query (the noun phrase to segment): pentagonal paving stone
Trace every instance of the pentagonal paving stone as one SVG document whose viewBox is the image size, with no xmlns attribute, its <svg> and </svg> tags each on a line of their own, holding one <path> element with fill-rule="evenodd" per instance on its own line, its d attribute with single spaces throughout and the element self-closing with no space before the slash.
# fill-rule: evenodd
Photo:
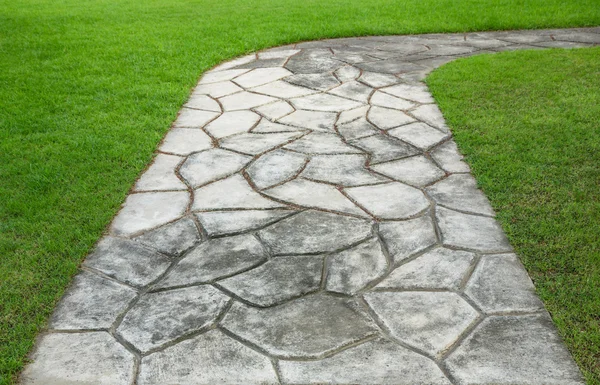
<svg viewBox="0 0 600 385">
<path fill-rule="evenodd" d="M 180 172 L 181 176 L 194 188 L 201 186 L 226 177 L 239 171 L 253 159 L 249 156 L 218 148 L 214 148 L 209 150 L 194 154 L 188 157 L 181 167 Z"/>
<path fill-rule="evenodd" d="M 446 134 L 424 123 L 416 122 L 389 130 L 388 134 L 423 150 L 427 149 L 447 138 L 449 134 Z"/>
<path fill-rule="evenodd" d="M 278 383 L 277 376 L 269 358 L 224 335 L 219 330 L 213 330 L 161 351 L 142 358 L 138 383 L 140 385 L 186 384 L 193 385 L 220 384 L 224 385 L 237 384 L 269 384 Z"/>
<path fill-rule="evenodd" d="M 289 142 L 305 134 L 304 133 L 292 132 L 289 133 L 286 132 L 282 133 L 266 133 L 262 134 L 248 133 L 240 134 L 228 137 L 219 141 L 220 146 L 226 149 L 234 150 L 243 153 L 253 155 L 257 155 Z"/>
<path fill-rule="evenodd" d="M 372 87 L 376 88 L 388 86 L 398 83 L 399 79 L 392 75 L 386 74 L 379 74 L 381 73 L 363 71 L 362 75 L 360 76 L 359 81 L 360 81 Z"/>
<path fill-rule="evenodd" d="M 267 244 L 274 254 L 294 254 L 321 253 L 333 251 L 351 245 L 367 238 L 372 232 L 371 223 L 365 220 L 317 211 L 306 211 L 283 220 L 259 232 L 260 238 Z"/>
<path fill-rule="evenodd" d="M 380 132 L 379 130 L 366 120 L 366 118 L 360 118 L 348 123 L 337 125 L 338 131 L 346 140 L 350 140 L 357 139 L 369 136 L 374 135 Z"/>
<path fill-rule="evenodd" d="M 455 174 L 427 188 L 428 194 L 438 203 L 452 209 L 470 212 L 485 215 L 494 216 L 495 214 L 487 198 L 482 191 L 478 189 L 476 180 L 469 174 Z"/>
<path fill-rule="evenodd" d="M 245 111 L 233 111 L 224 113 L 205 127 L 205 130 L 211 135 L 216 138 L 222 138 L 231 135 L 247 132 L 260 120 L 260 116 L 253 112 L 249 111 Z"/>
<path fill-rule="evenodd" d="M 265 84 L 270 83 L 283 78 L 292 74 L 292 73 L 287 70 L 283 68 L 277 67 L 271 68 L 261 68 L 253 70 L 235 78 L 233 81 L 242 87 L 247 88 L 256 87 Z"/>
<path fill-rule="evenodd" d="M 309 131 L 300 128 L 282 124 L 269 121 L 270 120 L 262 119 L 259 124 L 254 127 L 251 131 L 253 133 L 272 133 L 295 132 L 301 132 L 306 133 Z"/>
<path fill-rule="evenodd" d="M 215 118 L 220 114 L 215 112 L 197 110 L 185 108 L 181 110 L 179 115 L 174 123 L 174 127 L 179 128 L 200 128 Z"/>
<path fill-rule="evenodd" d="M 180 255 L 192 247 L 200 241 L 200 236 L 197 228 L 193 220 L 189 218 L 183 218 L 183 219 L 166 225 L 162 227 L 147 232 L 135 238 L 135 240 L 159 251 L 162 253 L 176 256 Z"/>
<path fill-rule="evenodd" d="M 377 106 L 373 106 L 369 111 L 368 116 L 369 120 L 378 127 L 383 130 L 389 129 L 413 122 L 416 120 L 403 112 L 393 109 L 386 108 Z"/>
<path fill-rule="evenodd" d="M 346 250 L 334 254 L 329 257 L 329 264 L 327 276 L 326 287 L 329 291 L 352 295 L 365 287 L 374 280 L 382 276 L 386 273 L 388 265 L 387 259 L 384 254 L 381 245 L 377 239 L 373 238 L 365 242 Z"/>
<path fill-rule="evenodd" d="M 330 132 L 333 133 L 336 114 L 332 112 L 298 110 L 278 120 L 280 121 L 278 122 L 305 129 L 310 129 L 316 131 Z"/>
<path fill-rule="evenodd" d="M 295 108 L 307 110 L 331 112 L 338 112 L 359 107 L 362 103 L 333 95 L 320 93 L 321 94 L 316 94 L 298 98 L 290 99 Z"/>
<path fill-rule="evenodd" d="M 179 179 L 175 173 L 175 170 L 179 164 L 183 159 L 182 157 L 164 154 L 158 154 L 149 168 L 144 173 L 136 183 L 134 187 L 135 191 L 178 190 L 186 190 L 187 186 Z"/>
<path fill-rule="evenodd" d="M 168 132 L 159 148 L 160 151 L 179 155 L 188 155 L 194 152 L 202 151 L 213 147 L 212 139 L 203 131 L 199 129 L 183 128 L 174 128 Z"/>
<path fill-rule="evenodd" d="M 229 235 L 254 230 L 265 226 L 295 213 L 297 211 L 287 210 L 281 210 L 276 209 L 272 210 L 244 210 L 222 211 L 202 212 L 196 214 L 204 230 L 211 236 Z"/>
<path fill-rule="evenodd" d="M 302 361 L 279 360 L 281 378 L 284 383 L 311 384 L 383 384 L 389 385 L 440 384 L 447 385 L 451 384 L 434 362 L 423 356 L 389 341 L 378 339 L 378 340 L 366 342 L 358 346 L 347 349 L 331 357 L 320 360 Z"/>
<path fill-rule="evenodd" d="M 26 385 L 81 384 L 116 385 L 130 385 L 134 378 L 134 356 L 106 332 L 91 332 L 89 333 L 56 333 L 43 335 L 37 343 L 37 347 L 31 357 L 32 362 L 26 366 L 22 374 L 20 383 Z"/>
<path fill-rule="evenodd" d="M 330 73 L 315 73 L 313 74 L 297 74 L 288 77 L 284 80 L 290 83 L 309 88 L 321 91 L 324 91 L 334 87 L 341 83 Z M 336 60 L 336 66 L 338 63 Z"/>
<path fill-rule="evenodd" d="M 346 154 L 346 155 L 314 155 L 300 176 L 310 179 L 346 186 L 355 186 L 385 182 L 390 180 L 386 178 L 372 173 L 365 166 L 367 159 L 365 155 Z"/>
<path fill-rule="evenodd" d="M 170 265 L 170 261 L 167 257 L 142 247 L 139 243 L 133 241 L 110 237 L 105 237 L 97 245 L 93 253 L 88 256 L 84 262 L 84 266 L 96 269 L 111 277 L 131 285 L 140 287 L 149 284 L 163 274 Z"/>
<path fill-rule="evenodd" d="M 237 92 L 242 91 L 242 88 L 236 85 L 230 81 L 224 81 L 220 82 L 212 83 L 197 86 L 193 92 L 192 96 L 205 94 L 210 96 L 214 98 L 219 98 L 223 96 L 229 95 Z"/>
<path fill-rule="evenodd" d="M 462 281 L 469 270 L 475 258 L 475 254 L 463 251 L 447 249 L 442 247 L 430 251 L 407 263 L 402 265 L 396 269 L 375 287 L 383 289 L 389 288 L 394 289 L 438 289 L 457 290 L 460 286 Z"/>
<path fill-rule="evenodd" d="M 449 132 L 447 126 L 439 108 L 434 104 L 426 104 L 428 105 L 423 105 L 411 111 L 412 115 L 423 122 L 429 125 L 439 129 L 445 132 Z"/>
<path fill-rule="evenodd" d="M 230 332 L 259 347 L 272 355 L 280 357 L 317 357 L 329 353 L 374 334 L 376 330 L 375 326 L 365 313 L 351 300 L 322 295 L 311 295 L 275 307 L 259 309 L 247 306 L 236 302 L 222 321 L 222 326 Z"/>
<path fill-rule="evenodd" d="M 386 87 L 380 90 L 386 93 L 399 97 L 421 103 L 433 103 L 434 100 L 430 93 L 425 85 L 421 84 L 417 85 L 413 84 L 398 84 L 392 86 Z"/>
<path fill-rule="evenodd" d="M 229 237 L 209 240 L 195 248 L 180 261 L 156 287 L 159 288 L 174 287 L 207 282 L 217 279 L 230 276 L 258 265 L 267 258 L 266 250 L 253 235 L 245 234 Z"/>
<path fill-rule="evenodd" d="M 374 164 L 399 159 L 417 154 L 417 150 L 406 144 L 396 139 L 382 134 L 380 134 L 349 141 L 349 143 L 364 150 L 371 155 L 371 163 Z"/>
<path fill-rule="evenodd" d="M 254 269 L 219 282 L 220 285 L 237 296 L 254 305 L 264 307 L 272 306 L 302 295 L 318 290 L 320 286 L 323 267 L 323 258 L 315 256 L 287 256 L 273 259 Z"/>
<path fill-rule="evenodd" d="M 453 344 L 457 339 L 478 317 L 478 313 L 463 299 L 455 293 L 443 292 L 375 292 L 366 294 L 364 298 L 391 334 L 395 338 L 423 350 L 432 355 L 438 355 Z"/>
<path fill-rule="evenodd" d="M 370 100 L 370 104 L 377 106 L 382 107 L 400 110 L 407 110 L 415 106 L 415 103 L 384 93 L 380 91 L 376 91 L 372 96 Z"/>
<path fill-rule="evenodd" d="M 280 149 L 276 149 L 263 155 L 255 161 L 247 168 L 247 172 L 250 178 L 257 188 L 262 189 L 268 188 L 296 177 L 305 166 L 309 158 L 305 155 Z"/>
<path fill-rule="evenodd" d="M 375 91 L 370 87 L 356 81 L 352 81 L 343 84 L 327 92 L 331 94 L 356 101 L 362 103 L 367 103 L 371 94 Z"/>
<path fill-rule="evenodd" d="M 197 210 L 240 209 L 258 209 L 281 208 L 286 206 L 264 197 L 254 190 L 250 186 L 243 176 L 236 174 L 220 181 L 214 182 L 198 189 L 194 190 L 194 203 L 192 209 Z"/>
<path fill-rule="evenodd" d="M 535 293 L 534 285 L 515 254 L 497 255 L 483 256 L 468 283 L 465 292 L 472 299 L 485 311 L 490 313 L 501 312 L 535 311 L 543 309 L 543 305 Z"/>
<path fill-rule="evenodd" d="M 464 385 L 473 383 L 498 384 L 517 384 L 535 385 L 539 384 L 558 385 L 581 385 L 585 383 L 578 369 L 558 335 L 548 315 L 541 315 L 493 317 L 485 319 L 467 339 L 446 359 L 446 365 L 458 384 Z"/>
<path fill-rule="evenodd" d="M 455 211 L 446 209 L 439 206 L 436 210 L 436 215 L 443 239 L 444 245 L 459 247 L 481 251 L 494 252 L 511 251 L 510 245 L 499 224 L 492 218 L 460 213 Z"/>
<path fill-rule="evenodd" d="M 245 73 L 249 71 L 249 69 L 228 69 L 230 70 L 216 71 L 211 71 L 203 75 L 199 83 L 200 84 L 206 84 L 220 82 L 230 80 Z"/>
<path fill-rule="evenodd" d="M 384 219 L 404 219 L 416 215 L 429 207 L 429 202 L 421 191 L 401 183 L 392 182 L 377 185 L 353 187 L 345 189 L 346 193 L 362 207 L 375 216 Z"/>
<path fill-rule="evenodd" d="M 459 152 L 455 142 L 450 140 L 435 148 L 435 150 L 431 153 L 431 157 L 445 170 L 450 173 L 463 173 L 470 172 L 470 168 L 463 160 L 463 156 Z"/>
<path fill-rule="evenodd" d="M 281 98 L 290 98 L 308 95 L 312 94 L 317 92 L 317 91 L 307 88 L 294 85 L 280 80 L 257 87 L 250 89 L 254 92 L 276 97 Z"/>
<path fill-rule="evenodd" d="M 381 163 L 371 166 L 372 169 L 393 179 L 416 186 L 424 186 L 435 182 L 447 174 L 431 161 L 424 156 L 414 156 L 407 158 L 401 159 L 389 162 Z"/>
<path fill-rule="evenodd" d="M 231 298 L 211 286 L 199 286 L 179 289 L 162 292 L 144 294 L 138 302 L 130 309 L 117 329 L 117 333 L 142 352 L 147 352 L 192 332 L 205 328 L 215 321 L 217 317 L 223 310 Z"/>
<path fill-rule="evenodd" d="M 365 153 L 361 149 L 347 145 L 338 135 L 317 132 L 313 132 L 283 147 L 286 149 L 308 154 L 361 154 Z"/>
<path fill-rule="evenodd" d="M 288 103 L 284 101 L 278 101 L 273 103 L 258 107 L 255 109 L 258 113 L 267 118 L 272 120 L 276 120 L 285 116 L 293 112 L 294 108 Z"/>
<path fill-rule="evenodd" d="M 397 263 L 419 252 L 420 252 L 437 243 L 437 239 L 433 223 L 430 217 L 426 215 L 415 219 L 397 222 L 382 222 L 379 226 L 379 231 L 388 248 L 391 257 L 394 263 Z"/>
<path fill-rule="evenodd" d="M 337 121 L 337 125 L 340 125 L 352 122 L 360 118 L 365 118 L 367 113 L 370 108 L 369 104 L 353 109 L 341 112 Z"/>
<path fill-rule="evenodd" d="M 67 291 L 58 304 L 49 323 L 51 329 L 73 330 L 78 329 L 108 329 L 136 296 L 137 292 L 129 287 L 91 273 L 84 271 L 78 274 Z"/>
<path fill-rule="evenodd" d="M 193 94 L 184 106 L 188 108 L 216 112 L 221 112 L 221 108 L 217 101 L 207 95 L 197 94 Z"/>
<path fill-rule="evenodd" d="M 256 107 L 270 103 L 275 101 L 278 99 L 264 95 L 254 93 L 250 92 L 243 91 L 223 97 L 218 100 L 222 105 L 225 111 L 247 110 Z"/>
</svg>

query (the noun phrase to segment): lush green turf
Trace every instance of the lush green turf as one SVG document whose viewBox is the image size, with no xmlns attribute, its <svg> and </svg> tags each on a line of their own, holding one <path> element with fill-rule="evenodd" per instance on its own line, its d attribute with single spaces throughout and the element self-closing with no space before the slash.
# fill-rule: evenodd
<svg viewBox="0 0 600 385">
<path fill-rule="evenodd" d="M 497 211 L 500 221 L 535 282 L 537 290 L 590 384 L 600 385 L 600 110 L 600 48 L 587 49 L 516 52 L 480 56 L 454 62 L 435 71 L 427 81 L 475 175 Z"/>
<path fill-rule="evenodd" d="M 113 216 L 136 177 L 150 159 L 154 149 L 202 71 L 227 58 L 264 47 L 307 39 L 358 35 L 600 25 L 600 8 L 597 0 L 370 0 L 258 0 L 205 0 L 0 0 L 0 384 L 10 383 L 22 365 L 26 353 L 79 263 Z"/>
</svg>

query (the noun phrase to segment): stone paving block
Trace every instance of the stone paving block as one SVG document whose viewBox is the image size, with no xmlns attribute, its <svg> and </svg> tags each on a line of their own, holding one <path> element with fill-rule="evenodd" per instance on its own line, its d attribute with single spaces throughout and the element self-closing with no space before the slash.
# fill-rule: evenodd
<svg viewBox="0 0 600 385">
<path fill-rule="evenodd" d="M 425 150 L 437 144 L 448 137 L 450 134 L 445 134 L 434 128 L 424 123 L 417 122 L 395 128 L 388 131 L 387 133 L 392 136 L 408 143 L 423 150 Z"/>
<path fill-rule="evenodd" d="M 276 81 L 283 78 L 293 74 L 286 69 L 278 67 L 266 68 L 261 68 L 255 69 L 240 76 L 236 77 L 233 81 L 239 85 L 244 88 L 250 88 L 255 87 Z"/>
<path fill-rule="evenodd" d="M 338 135 L 318 132 L 313 132 L 283 147 L 290 150 L 307 154 L 361 154 L 365 153 L 361 149 L 347 145 Z M 352 145 L 356 145 L 353 141 Z"/>
<path fill-rule="evenodd" d="M 556 40 L 583 43 L 596 44 L 600 44 L 600 34 L 592 32 L 572 31 L 567 32 L 560 32 L 553 35 Z"/>
<path fill-rule="evenodd" d="M 495 214 L 487 198 L 483 192 L 478 189 L 476 180 L 469 174 L 455 174 L 449 176 L 445 179 L 427 188 L 428 194 L 438 203 L 452 209 L 470 212 L 485 215 L 494 216 Z"/>
<path fill-rule="evenodd" d="M 344 82 L 348 82 L 356 79 L 361 75 L 361 71 L 357 68 L 352 66 L 344 66 L 335 71 L 335 75 L 340 81 Z"/>
<path fill-rule="evenodd" d="M 408 72 L 421 69 L 423 67 L 417 64 L 412 63 L 396 58 L 389 59 L 371 62 L 363 63 L 358 63 L 355 65 L 363 70 L 373 72 L 377 72 L 389 74 L 396 74 Z"/>
<path fill-rule="evenodd" d="M 164 154 L 158 154 L 151 165 L 137 181 L 134 188 L 137 191 L 178 190 L 187 190 L 187 186 L 179 179 L 175 173 L 175 170 L 179 164 L 183 159 L 182 157 Z"/>
<path fill-rule="evenodd" d="M 296 211 L 290 210 L 245 210 L 223 211 L 201 212 L 196 214 L 204 230 L 211 236 L 230 235 L 254 230 L 260 228 L 296 213 Z"/>
<path fill-rule="evenodd" d="M 213 385 L 273 384 L 278 383 L 277 377 L 271 362 L 268 358 L 238 342 L 226 336 L 218 330 L 214 330 L 182 342 L 163 351 L 152 354 L 143 358 L 140 370 L 138 385 L 158 385 L 171 384 L 204 385 L 209 384 Z"/>
<path fill-rule="evenodd" d="M 219 104 L 212 98 L 207 95 L 197 94 L 193 94 L 184 106 L 191 109 L 197 109 L 207 111 L 217 112 L 221 113 L 221 108 Z"/>
<path fill-rule="evenodd" d="M 176 287 L 180 286 L 203 283 L 230 276 L 254 267 L 265 261 L 267 256 L 264 247 L 253 235 L 244 234 L 228 237 L 208 240 L 195 248 L 184 257 L 167 275 L 164 279 L 160 281 L 156 288 Z"/>
<path fill-rule="evenodd" d="M 429 202 L 420 190 L 414 188 L 401 183 L 392 182 L 388 183 L 375 185 L 354 187 L 345 189 L 346 193 L 362 207 L 374 216 L 384 219 L 405 219 L 415 215 L 421 212 L 429 207 Z"/>
<path fill-rule="evenodd" d="M 279 119 L 293 112 L 294 108 L 288 103 L 284 101 L 276 101 L 276 102 L 258 107 L 256 109 L 257 112 L 268 119 L 275 120 Z"/>
<path fill-rule="evenodd" d="M 181 176 L 190 184 L 192 188 L 196 188 L 226 177 L 238 172 L 252 160 L 251 156 L 244 155 L 230 151 L 218 148 L 215 148 L 198 153 L 193 154 L 187 158 L 181 167 L 180 172 Z"/>
<path fill-rule="evenodd" d="M 478 50 L 474 47 L 460 45 L 434 44 L 429 45 L 430 50 L 427 53 L 434 55 L 446 55 L 446 56 L 467 54 Z"/>
<path fill-rule="evenodd" d="M 367 103 L 371 94 L 375 91 L 370 87 L 356 81 L 349 81 L 327 92 L 331 94 L 356 101 L 362 103 Z"/>
<path fill-rule="evenodd" d="M 375 326 L 365 313 L 351 300 L 322 295 L 311 295 L 275 307 L 259 309 L 236 303 L 226 315 L 221 324 L 226 330 L 263 349 L 270 354 L 279 357 L 316 357 L 329 353 L 374 334 L 376 330 Z"/>
<path fill-rule="evenodd" d="M 364 71 L 358 80 L 372 87 L 377 88 L 388 86 L 398 83 L 399 79 L 392 75 L 386 74 L 380 74 L 380 73 Z"/>
<path fill-rule="evenodd" d="M 446 366 L 460 385 L 476 383 L 497 384 L 516 384 L 535 385 L 539 384 L 558 385 L 581 385 L 585 383 L 570 355 L 558 336 L 550 318 L 545 313 L 540 315 L 493 317 L 485 319 L 476 329 L 450 356 L 446 361 Z"/>
<path fill-rule="evenodd" d="M 251 89 L 252 91 L 270 96 L 281 98 L 290 98 L 303 96 L 313 94 L 317 92 L 317 91 L 307 88 L 297 86 L 280 80 L 257 87 Z"/>
<path fill-rule="evenodd" d="M 290 114 L 279 120 L 278 122 L 301 128 L 333 133 L 336 116 L 336 114 L 332 112 L 298 110 Z"/>
<path fill-rule="evenodd" d="M 245 91 L 237 93 L 222 97 L 219 100 L 223 107 L 225 111 L 245 110 L 271 103 L 278 99 L 268 96 Z"/>
<path fill-rule="evenodd" d="M 144 294 L 138 302 L 130 309 L 117 329 L 117 333 L 143 353 L 150 351 L 184 336 L 189 333 L 203 329 L 212 324 L 230 301 L 229 297 L 211 286 L 204 285 L 161 292 Z"/>
<path fill-rule="evenodd" d="M 258 232 L 259 236 L 269 247 L 275 255 L 318 253 L 329 252 L 349 246 L 367 238 L 372 234 L 372 227 L 370 222 L 366 220 L 317 211 L 309 210 L 285 219 Z"/>
<path fill-rule="evenodd" d="M 254 126 L 255 126 L 261 118 L 256 113 L 249 111 L 233 111 L 229 112 L 226 112 L 210 123 L 204 128 L 209 134 L 218 139 L 231 135 L 247 132 Z"/>
<path fill-rule="evenodd" d="M 407 110 L 415 106 L 414 103 L 401 98 L 396 97 L 380 91 L 376 91 L 372 96 L 370 102 L 373 105 L 381 107 L 394 109 L 401 110 Z"/>
<path fill-rule="evenodd" d="M 365 155 L 353 154 L 347 154 L 343 155 L 316 155 L 312 157 L 302 173 L 301 176 L 308 179 L 350 187 L 355 186 L 385 182 L 390 180 L 386 178 L 372 173 L 365 166 L 367 159 Z"/>
<path fill-rule="evenodd" d="M 369 105 L 365 105 L 354 109 L 341 112 L 337 121 L 337 125 L 342 125 L 362 118 L 364 119 L 370 107 Z"/>
<path fill-rule="evenodd" d="M 244 56 L 243 56 L 224 63 L 219 65 L 210 71 L 213 72 L 228 70 L 233 69 L 238 66 L 249 63 L 256 60 L 257 59 L 256 54 L 252 54 Z"/>
<path fill-rule="evenodd" d="M 278 133 L 287 132 L 306 133 L 309 131 L 304 129 L 283 124 L 277 123 L 272 122 L 266 119 L 262 119 L 258 125 L 254 127 L 251 131 L 253 133 Z"/>
<path fill-rule="evenodd" d="M 114 323 L 116 319 L 126 308 L 131 301 L 137 296 L 137 292 L 131 288 L 89 272 L 83 271 L 75 276 L 69 288 L 58 304 L 49 322 L 49 329 L 75 330 L 88 329 L 107 329 Z"/>
<path fill-rule="evenodd" d="M 373 57 L 365 54 L 358 53 L 344 52 L 333 54 L 332 58 L 349 64 L 354 64 L 364 62 L 369 62 L 374 60 Z"/>
<path fill-rule="evenodd" d="M 543 310 L 543 305 L 535 293 L 534 285 L 515 254 L 483 256 L 468 283 L 464 291 L 484 311 L 489 313 L 500 312 L 529 312 Z"/>
<path fill-rule="evenodd" d="M 182 109 L 173 126 L 176 128 L 201 128 L 207 123 L 217 117 L 220 113 L 186 108 Z"/>
<path fill-rule="evenodd" d="M 143 247 L 136 242 L 118 238 L 104 237 L 97 245 L 93 252 L 84 261 L 83 265 L 100 271 L 107 275 L 127 284 L 139 287 L 147 285 L 162 275 L 170 265 L 170 261 L 167 257 L 147 249 Z"/>
<path fill-rule="evenodd" d="M 397 268 L 387 277 L 375 287 L 379 289 L 436 289 L 457 290 L 470 268 L 475 259 L 475 254 L 468 252 L 443 248 L 436 248 Z"/>
<path fill-rule="evenodd" d="M 406 124 L 411 123 L 416 120 L 403 112 L 392 109 L 377 106 L 373 106 L 369 111 L 368 116 L 369 120 L 378 127 L 383 130 L 387 130 L 396 127 Z"/>
<path fill-rule="evenodd" d="M 325 72 L 332 72 L 346 64 L 344 62 L 333 59 L 331 52 L 327 51 L 309 50 L 304 50 L 304 51 L 290 58 L 290 60 L 286 63 L 285 68 L 291 71 L 295 74 L 319 74 Z"/>
<path fill-rule="evenodd" d="M 194 222 L 191 218 L 184 218 L 177 221 L 147 232 L 133 239 L 162 253 L 175 256 L 179 256 L 201 241 L 199 233 Z"/>
<path fill-rule="evenodd" d="M 337 126 L 339 133 L 348 141 L 374 135 L 380 132 L 377 128 L 370 123 L 364 118 L 360 118 L 349 123 L 341 124 Z"/>
<path fill-rule="evenodd" d="M 56 333 L 43 335 L 38 342 L 37 347 L 31 357 L 33 362 L 26 366 L 21 376 L 21 385 L 55 385 L 78 384 L 119 385 L 130 385 L 134 378 L 134 356 L 115 340 L 107 332 L 91 332 L 89 333 Z"/>
<path fill-rule="evenodd" d="M 361 106 L 361 103 L 351 100 L 328 94 L 321 93 L 292 99 L 289 100 L 295 108 L 307 110 L 331 112 L 339 112 L 352 109 Z"/>
<path fill-rule="evenodd" d="M 188 155 L 192 153 L 209 149 L 213 147 L 212 140 L 206 133 L 199 129 L 181 128 L 174 128 L 169 131 L 159 148 L 160 151 L 184 156 Z"/>
<path fill-rule="evenodd" d="M 234 78 L 250 71 L 249 69 L 229 69 L 225 70 L 213 72 L 211 71 L 203 75 L 199 83 L 201 85 L 212 83 L 221 82 L 231 80 Z"/>
<path fill-rule="evenodd" d="M 285 132 L 281 133 L 266 133 L 262 134 L 256 133 L 245 133 L 232 136 L 220 140 L 220 146 L 224 148 L 251 155 L 257 155 L 290 142 L 305 134 L 301 132 Z"/>
<path fill-rule="evenodd" d="M 374 164 L 391 161 L 397 159 L 404 158 L 409 156 L 416 155 L 418 151 L 405 143 L 387 135 L 379 134 L 349 141 L 352 145 L 360 148 L 371 155 L 371 159 L 370 163 Z"/>
<path fill-rule="evenodd" d="M 300 52 L 300 49 L 283 49 L 279 50 L 271 50 L 260 52 L 258 53 L 258 57 L 261 59 L 283 58 L 287 58 Z"/>
<path fill-rule="evenodd" d="M 287 256 L 273 259 L 250 271 L 220 281 L 219 285 L 246 301 L 254 305 L 264 307 L 272 306 L 309 293 L 317 291 L 320 287 L 323 267 L 323 258 L 316 256 Z"/>
<path fill-rule="evenodd" d="M 330 73 L 315 73 L 313 74 L 297 74 L 288 77 L 284 80 L 290 83 L 320 91 L 325 91 L 336 86 L 341 83 Z M 337 66 L 338 61 L 335 61 Z"/>
<path fill-rule="evenodd" d="M 365 300 L 390 332 L 393 337 L 410 345 L 423 350 L 429 354 L 436 356 L 442 353 L 454 343 L 458 338 L 478 317 L 478 313 L 463 299 L 455 293 L 445 292 L 373 292 L 364 295 Z"/>
<path fill-rule="evenodd" d="M 425 85 L 421 84 L 417 85 L 411 84 L 399 84 L 383 88 L 381 91 L 395 96 L 421 103 L 434 103 L 434 100 L 430 93 Z"/>
<path fill-rule="evenodd" d="M 214 98 L 219 98 L 224 96 L 233 94 L 243 90 L 243 89 L 230 81 L 223 81 L 209 84 L 199 85 L 194 89 L 193 96 L 198 95 L 208 95 Z"/>
<path fill-rule="evenodd" d="M 287 59 L 285 58 L 268 58 L 266 59 L 260 59 L 249 62 L 235 67 L 237 69 L 257 69 L 255 68 L 262 69 L 269 68 L 269 69 L 283 66 Z"/>
<path fill-rule="evenodd" d="M 456 144 L 452 139 L 435 148 L 431 153 L 431 157 L 445 170 L 450 173 L 465 173 L 470 172 L 470 168 L 463 160 L 463 156 L 459 152 Z"/>
<path fill-rule="evenodd" d="M 428 48 L 422 44 L 405 42 L 391 42 L 377 46 L 377 50 L 388 51 L 392 51 L 397 52 L 404 56 L 414 54 L 421 52 L 428 51 Z"/>
<path fill-rule="evenodd" d="M 389 162 L 381 163 L 371 166 L 372 169 L 393 179 L 415 186 L 423 186 L 428 185 L 438 180 L 446 175 L 444 171 L 439 168 L 431 161 L 424 156 L 415 156 L 407 158 L 401 159 Z"/>
<path fill-rule="evenodd" d="M 432 218 L 425 214 L 424 216 L 414 219 L 396 222 L 382 222 L 379 226 L 379 231 L 388 248 L 392 261 L 396 264 L 408 258 L 413 255 L 426 249 L 437 243 L 437 239 Z"/>
<path fill-rule="evenodd" d="M 431 126 L 432 126 L 444 132 L 448 132 L 449 131 L 444 119 L 437 105 L 433 104 L 426 104 L 428 105 L 423 105 L 411 111 L 411 114 L 416 118 Z"/>
<path fill-rule="evenodd" d="M 247 173 L 252 181 L 258 189 L 265 189 L 296 177 L 305 166 L 309 158 L 305 155 L 280 149 L 276 149 L 263 155 L 253 162 L 247 169 Z"/>
</svg>

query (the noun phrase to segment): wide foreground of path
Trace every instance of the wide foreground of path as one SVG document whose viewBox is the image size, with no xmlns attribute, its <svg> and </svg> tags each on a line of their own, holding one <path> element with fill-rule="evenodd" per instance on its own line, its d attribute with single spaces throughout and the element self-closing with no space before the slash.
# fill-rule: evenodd
<svg viewBox="0 0 600 385">
<path fill-rule="evenodd" d="M 319 41 L 272 49 L 227 62 L 204 75 L 159 148 L 156 159 L 138 181 L 106 235 L 85 261 L 42 335 L 21 378 L 22 384 L 163 384 L 583 384 L 582 377 L 558 335 L 533 286 L 461 156 L 438 109 L 422 80 L 433 68 L 460 57 L 507 50 L 600 45 L 600 28 L 585 29 L 354 38 Z"/>
</svg>

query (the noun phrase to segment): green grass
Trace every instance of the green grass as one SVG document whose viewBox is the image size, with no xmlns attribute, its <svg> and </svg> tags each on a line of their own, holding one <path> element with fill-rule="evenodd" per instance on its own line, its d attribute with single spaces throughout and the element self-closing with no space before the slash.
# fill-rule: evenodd
<svg viewBox="0 0 600 385">
<path fill-rule="evenodd" d="M 600 25 L 599 0 L 369 0 L 245 0 L 55 0 L 0 0 L 0 384 L 11 383 L 22 366 L 26 354 L 81 260 L 109 223 L 136 177 L 151 158 L 154 149 L 202 72 L 221 61 L 260 48 L 303 40 L 342 36 Z"/>
<path fill-rule="evenodd" d="M 453 62 L 435 71 L 427 81 L 478 181 L 497 211 L 499 219 L 535 283 L 537 289 L 589 384 L 600 385 L 600 72 L 600 47 L 587 49 L 515 52 L 480 56 Z"/>
</svg>

